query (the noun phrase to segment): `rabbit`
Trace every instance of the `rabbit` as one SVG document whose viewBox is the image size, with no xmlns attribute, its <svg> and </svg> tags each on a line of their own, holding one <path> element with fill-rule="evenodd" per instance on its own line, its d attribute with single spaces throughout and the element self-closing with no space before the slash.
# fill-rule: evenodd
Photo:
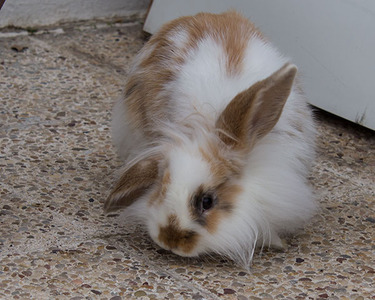
<svg viewBox="0 0 375 300">
<path fill-rule="evenodd" d="M 242 266 L 249 267 L 256 247 L 285 247 L 283 236 L 303 227 L 315 213 L 317 205 L 307 179 L 315 154 L 315 127 L 311 109 L 296 78 L 297 67 L 279 52 L 246 17 L 233 10 L 220 14 L 200 13 L 194 16 L 181 17 L 166 24 L 148 41 L 136 57 L 128 77 L 123 97 L 114 107 L 112 126 L 113 141 L 125 163 L 120 176 L 105 202 L 104 207 L 107 212 L 123 209 L 126 217 L 144 225 L 153 241 L 159 246 L 180 256 L 191 257 L 215 253 L 233 260 Z"/>
</svg>

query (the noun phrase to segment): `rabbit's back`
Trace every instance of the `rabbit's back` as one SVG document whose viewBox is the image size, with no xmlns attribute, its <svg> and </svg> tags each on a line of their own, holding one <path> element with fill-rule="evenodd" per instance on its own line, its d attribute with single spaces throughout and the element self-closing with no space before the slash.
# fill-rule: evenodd
<svg viewBox="0 0 375 300">
<path fill-rule="evenodd" d="M 138 55 L 129 76 L 124 97 L 114 109 L 113 139 L 125 158 L 130 150 L 135 149 L 157 137 L 164 135 L 159 122 L 167 122 L 180 126 L 184 125 L 213 127 L 218 117 L 233 97 L 255 83 L 267 77 L 284 65 L 288 60 L 284 57 L 267 41 L 250 21 L 236 12 L 229 12 L 219 15 L 202 13 L 192 17 L 182 17 L 167 24 L 151 38 Z M 283 113 L 275 129 L 287 130 L 291 126 L 298 127 L 301 132 L 305 132 L 306 122 L 310 117 L 303 98 L 294 88 L 287 102 Z M 197 119 L 188 120 L 195 115 L 200 115 L 206 124 L 193 124 Z"/>
</svg>

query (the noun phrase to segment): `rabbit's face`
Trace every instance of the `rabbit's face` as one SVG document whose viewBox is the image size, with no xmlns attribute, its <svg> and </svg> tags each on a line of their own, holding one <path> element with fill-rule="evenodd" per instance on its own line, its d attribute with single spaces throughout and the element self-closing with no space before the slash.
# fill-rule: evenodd
<svg viewBox="0 0 375 300">
<path fill-rule="evenodd" d="M 149 215 L 147 222 L 148 229 L 153 240 L 160 246 L 182 256 L 195 256 L 212 248 L 212 242 L 217 240 L 213 238 L 221 222 L 228 218 L 234 210 L 236 194 L 240 191 L 240 187 L 232 183 L 239 168 L 234 162 L 226 158 L 218 151 L 210 152 L 208 148 L 204 149 L 193 143 L 188 146 L 173 148 L 169 153 L 165 169 L 161 171 L 155 189 L 151 192 L 148 205 Z"/>
</svg>

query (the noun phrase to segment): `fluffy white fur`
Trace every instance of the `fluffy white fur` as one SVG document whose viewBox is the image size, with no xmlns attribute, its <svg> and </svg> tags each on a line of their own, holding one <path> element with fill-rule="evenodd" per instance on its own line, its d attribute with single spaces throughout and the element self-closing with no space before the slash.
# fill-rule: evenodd
<svg viewBox="0 0 375 300">
<path fill-rule="evenodd" d="M 165 88 L 173 100 L 173 114 L 174 118 L 168 126 L 156 128 L 167 138 L 156 143 L 166 157 L 171 173 L 171 183 L 163 206 L 154 207 L 147 205 L 148 194 L 129 208 L 127 213 L 136 215 L 146 223 L 152 238 L 158 243 L 158 227 L 166 224 L 168 214 L 175 213 L 179 218 L 179 222 L 184 229 L 193 229 L 200 234 L 199 246 L 191 254 L 195 255 L 205 252 L 216 252 L 230 257 L 245 266 L 249 266 L 256 245 L 272 245 L 281 246 L 280 235 L 300 228 L 315 212 L 315 204 L 311 191 L 306 179 L 314 153 L 314 142 L 315 130 L 310 111 L 303 96 L 299 92 L 297 88 L 293 88 L 278 122 L 271 132 L 256 144 L 247 159 L 243 175 L 237 183 L 244 189 L 236 200 L 236 205 L 232 214 L 221 220 L 217 232 L 212 234 L 190 220 L 187 204 L 190 195 L 200 184 L 210 182 L 210 170 L 199 152 L 200 147 L 206 147 L 206 139 L 214 138 L 215 132 L 210 132 L 215 126 L 216 120 L 233 97 L 255 83 L 269 76 L 288 61 L 273 46 L 254 36 L 249 42 L 245 54 L 243 71 L 235 76 L 229 76 L 225 69 L 226 57 L 222 46 L 209 36 L 201 41 L 198 46 L 187 54 L 186 63 L 182 66 L 176 79 L 168 84 Z M 123 157 L 133 157 L 140 153 L 140 157 L 146 156 L 142 151 L 151 151 L 141 129 L 130 128 L 126 109 L 120 101 L 113 113 L 113 135 L 114 141 Z M 176 45 L 182 46 L 185 42 L 186 34 L 183 32 L 170 35 L 176 40 Z M 185 121 L 197 129 L 188 135 L 181 126 Z M 139 55 L 133 71 L 137 69 L 138 63 L 151 52 L 147 48 Z M 195 118 L 196 113 L 205 118 Z"/>
</svg>

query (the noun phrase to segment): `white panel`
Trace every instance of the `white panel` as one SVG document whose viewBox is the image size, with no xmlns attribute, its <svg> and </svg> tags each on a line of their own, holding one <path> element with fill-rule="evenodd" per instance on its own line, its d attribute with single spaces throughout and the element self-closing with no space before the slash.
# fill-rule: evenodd
<svg viewBox="0 0 375 300">
<path fill-rule="evenodd" d="M 220 12 L 233 8 L 238 10 L 251 19 L 280 50 L 291 58 L 298 66 L 303 78 L 305 89 L 311 104 L 370 128 L 375 129 L 375 95 L 374 91 L 375 79 L 375 1 L 369 0 L 356 1 L 352 0 L 285 0 L 281 1 L 269 0 L 234 0 L 230 1 L 220 0 L 191 0 L 187 1 L 179 0 L 154 0 L 150 13 L 146 21 L 144 29 L 149 32 L 153 33 L 165 22 L 179 16 L 194 14 L 201 11 Z"/>
</svg>

